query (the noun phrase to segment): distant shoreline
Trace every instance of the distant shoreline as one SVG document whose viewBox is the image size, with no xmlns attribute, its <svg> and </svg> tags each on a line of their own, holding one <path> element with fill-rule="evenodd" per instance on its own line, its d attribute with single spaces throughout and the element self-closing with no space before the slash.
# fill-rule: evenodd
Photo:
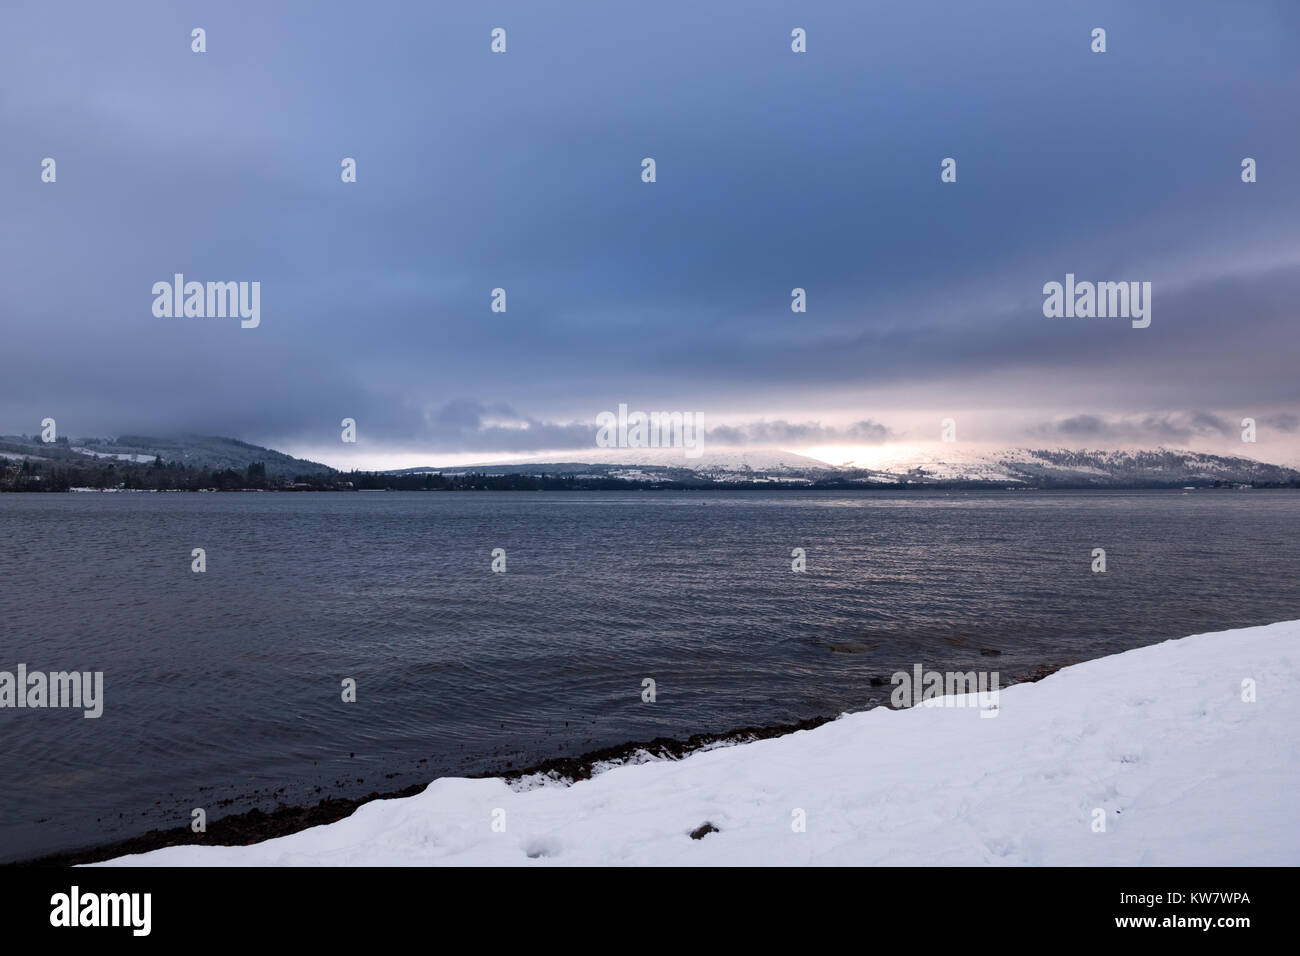
<svg viewBox="0 0 1300 956">
<path fill-rule="evenodd" d="M 795 490 L 834 491 L 935 489 L 945 491 L 1025 490 L 1192 490 L 1222 488 L 1300 488 L 1300 469 L 1252 459 L 1165 448 L 1138 450 L 1010 448 L 962 451 L 948 446 L 866 466 L 851 461 L 838 465 L 795 453 L 727 450 L 714 457 L 643 455 L 640 446 L 624 450 L 592 449 L 596 462 L 577 451 L 567 457 L 496 464 L 346 470 L 220 436 L 190 436 L 176 440 L 124 435 L 112 440 L 58 438 L 49 442 L 26 436 L 0 436 L 0 491 L 352 491 L 573 490 L 584 491 Z"/>
<path fill-rule="evenodd" d="M 435 492 L 547 491 L 571 492 L 648 491 L 706 492 L 711 491 L 776 492 L 819 491 L 823 492 L 988 491 L 1032 492 L 1047 491 L 1201 491 L 1300 490 L 1300 483 L 1207 481 L 1201 484 L 1163 483 L 1105 484 L 1059 483 L 1032 485 L 1017 482 L 915 481 L 869 483 L 857 481 L 798 482 L 778 479 L 742 482 L 668 481 L 613 479 L 577 479 L 519 474 L 496 476 L 459 475 L 445 478 L 446 484 L 432 488 L 406 482 L 359 488 L 321 485 L 262 487 L 143 488 L 45 487 L 0 488 L 0 494 L 185 493 Z"/>
</svg>

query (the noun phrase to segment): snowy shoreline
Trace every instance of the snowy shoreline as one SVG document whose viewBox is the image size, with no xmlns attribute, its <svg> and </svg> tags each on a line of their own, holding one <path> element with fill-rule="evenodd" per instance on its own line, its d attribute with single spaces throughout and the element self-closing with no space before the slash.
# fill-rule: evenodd
<svg viewBox="0 0 1300 956">
<path fill-rule="evenodd" d="M 872 709 L 780 737 L 697 751 L 684 758 L 615 766 L 576 784 L 494 778 L 439 778 L 415 796 L 370 801 L 343 820 L 247 846 L 176 846 L 110 860 L 101 865 L 1038 865 L 1295 865 L 1300 863 L 1300 829 L 1292 804 L 1300 786 L 1300 620 L 1180 638 L 1067 667 L 1039 681 L 1003 688 L 994 720 L 978 705 Z M 690 835 L 707 824 L 717 829 L 696 840 Z"/>
</svg>

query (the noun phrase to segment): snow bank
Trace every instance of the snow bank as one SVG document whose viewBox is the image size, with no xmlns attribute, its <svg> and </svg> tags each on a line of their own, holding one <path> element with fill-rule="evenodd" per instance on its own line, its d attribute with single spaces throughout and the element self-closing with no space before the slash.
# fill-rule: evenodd
<svg viewBox="0 0 1300 956">
<path fill-rule="evenodd" d="M 1070 667 L 1036 683 L 1002 689 L 995 719 L 982 718 L 980 707 L 883 708 L 842 717 L 815 730 L 691 755 L 685 759 L 616 767 L 577 785 L 513 788 L 501 779 L 439 779 L 416 797 L 370 802 L 347 819 L 248 847 L 174 847 L 111 861 L 104 865 L 753 864 L 1002 864 L 1163 865 L 1300 864 L 1300 828 L 1294 806 L 1300 787 L 1300 621 L 1187 637 Z M 696 840 L 688 835 L 707 821 L 719 829 Z M 1257 701 L 1243 701 L 1244 680 L 1255 681 Z M 792 828 L 796 809 L 806 814 L 806 832 Z M 494 811 L 504 811 L 505 832 L 493 831 Z M 1094 832 L 1098 809 L 1104 811 L 1106 832 Z"/>
</svg>

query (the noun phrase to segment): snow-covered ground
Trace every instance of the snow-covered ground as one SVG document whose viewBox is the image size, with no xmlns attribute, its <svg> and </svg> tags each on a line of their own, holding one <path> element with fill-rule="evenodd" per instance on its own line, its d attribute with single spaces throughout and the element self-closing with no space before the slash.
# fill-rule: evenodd
<svg viewBox="0 0 1300 956">
<path fill-rule="evenodd" d="M 111 861 L 106 865 L 749 864 L 865 864 L 1300 865 L 1300 620 L 1183 638 L 1070 667 L 1035 683 L 1002 689 L 994 718 L 988 706 L 881 708 L 844 717 L 811 731 L 693 754 L 686 758 L 615 767 L 577 785 L 510 786 L 501 779 L 439 779 L 418 796 L 365 803 L 348 819 L 248 847 L 176 847 Z M 696 841 L 688 834 L 708 821 L 719 829 Z M 1245 681 L 1253 681 L 1255 701 L 1243 700 Z M 807 819 L 804 833 L 792 826 L 800 810 Z"/>
<path fill-rule="evenodd" d="M 140 454 L 136 453 L 126 454 L 104 453 L 81 447 L 74 446 L 72 450 L 81 454 L 98 458 L 125 461 L 136 463 L 150 463 L 156 461 L 156 456 L 152 454 Z"/>
</svg>

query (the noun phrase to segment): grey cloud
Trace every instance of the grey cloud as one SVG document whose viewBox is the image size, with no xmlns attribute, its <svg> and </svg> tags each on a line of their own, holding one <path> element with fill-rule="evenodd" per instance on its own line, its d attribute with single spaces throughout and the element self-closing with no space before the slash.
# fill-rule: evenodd
<svg viewBox="0 0 1300 956">
<path fill-rule="evenodd" d="M 1259 419 L 1300 403 L 1294 302 L 1300 299 L 1300 188 L 1275 158 L 1300 155 L 1300 126 L 1285 122 L 1300 94 L 1283 4 L 1231 18 L 1214 2 L 1178 4 L 1178 13 L 1107 1 L 1094 11 L 1129 41 L 1098 63 L 1074 14 L 1028 1 L 979 7 L 801 5 L 811 52 L 790 54 L 788 5 L 756 0 L 722 32 L 699 25 L 694 3 L 664 0 L 651 20 L 599 1 L 512 9 L 510 53 L 490 56 L 478 11 L 401 1 L 357 10 L 287 2 L 226 4 L 208 10 L 209 53 L 193 55 L 168 3 L 14 5 L 0 34 L 1 203 L 6 218 L 0 288 L 5 358 L 0 374 L 0 432 L 31 430 L 52 414 L 68 435 L 194 431 L 319 444 L 336 438 L 340 418 L 356 417 L 367 440 L 399 447 L 436 441 L 442 451 L 526 450 L 590 444 L 587 418 L 624 400 L 645 408 L 725 408 L 765 426 L 716 425 L 718 443 L 879 442 L 881 426 L 822 427 L 851 413 L 839 396 L 875 391 L 907 402 L 1030 409 L 1078 418 L 1075 435 L 1091 434 L 1079 410 L 1111 416 L 1153 408 L 1259 409 Z M 1096 279 L 1157 278 L 1152 328 L 1042 317 L 1040 287 L 1068 271 Z M 179 270 L 196 279 L 262 281 L 261 327 L 151 317 L 149 286 Z M 1236 182 L 1239 143 L 1263 157 L 1259 184 Z M 1148 429 L 1171 437 L 1214 433 L 1215 423 L 1181 419 Z M 938 183 L 938 160 L 958 158 L 959 182 Z M 59 183 L 40 184 L 38 161 L 58 158 Z M 338 182 L 341 157 L 358 159 L 358 183 Z M 640 159 L 656 156 L 660 181 L 640 183 Z M 807 289 L 809 312 L 790 312 L 790 288 Z M 489 312 L 489 291 L 507 288 L 508 312 Z M 1250 259 L 1262 250 L 1281 262 L 1270 271 Z"/>
<path fill-rule="evenodd" d="M 712 445 L 737 446 L 747 445 L 764 446 L 805 446 L 842 443 L 849 444 L 880 444 L 889 440 L 892 434 L 886 426 L 869 420 L 860 421 L 844 428 L 823 425 L 816 422 L 792 423 L 781 420 L 752 423 L 736 426 L 723 425 L 711 426 L 706 422 L 707 441 Z"/>
<path fill-rule="evenodd" d="M 1198 438 L 1226 438 L 1238 436 L 1239 424 L 1212 412 L 1201 410 L 1186 411 L 1149 414 L 1129 417 L 1082 414 L 1040 424 L 1034 431 L 1040 436 L 1068 441 L 1092 441 L 1109 444 L 1154 444 L 1185 443 Z"/>
</svg>

